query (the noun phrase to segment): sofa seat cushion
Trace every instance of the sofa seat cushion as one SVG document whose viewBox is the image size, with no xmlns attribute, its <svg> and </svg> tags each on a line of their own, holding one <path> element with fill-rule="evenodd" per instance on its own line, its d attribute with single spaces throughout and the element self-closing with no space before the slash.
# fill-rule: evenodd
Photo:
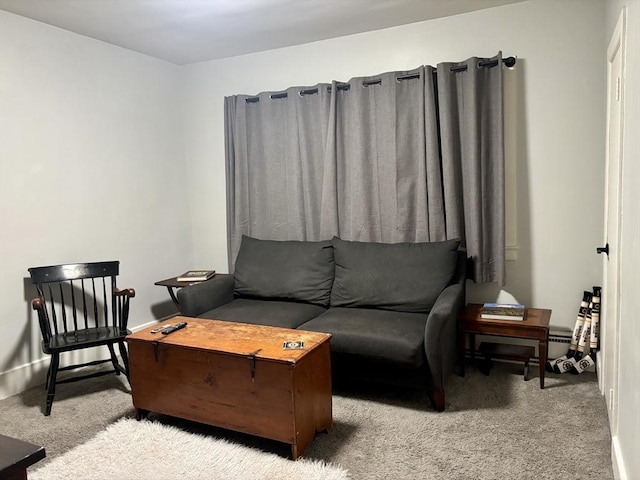
<svg viewBox="0 0 640 480">
<path fill-rule="evenodd" d="M 386 244 L 382 243 L 347 241 L 334 237 L 332 241 L 334 249 L 335 265 L 335 276 L 330 305 L 334 307 L 369 307 L 416 313 L 428 313 L 444 288 L 452 281 L 456 268 L 460 241 L 458 239 L 439 242 Z"/>
<path fill-rule="evenodd" d="M 302 324 L 326 311 L 323 307 L 306 303 L 262 300 L 238 298 L 228 303 L 199 315 L 200 318 L 223 320 L 242 323 L 273 326 L 295 329 Z"/>
<path fill-rule="evenodd" d="M 308 241 L 277 241 L 256 239 L 243 235 L 241 245 L 236 259 L 234 277 L 234 291 L 238 296 L 265 299 L 285 299 L 328 306 L 334 275 L 334 261 L 332 244 L 330 240 L 314 242 Z"/>
<path fill-rule="evenodd" d="M 419 367 L 424 363 L 424 335 L 427 318 L 425 314 L 369 309 L 332 307 L 324 313 L 300 326 L 301 330 L 329 333 L 333 335 L 331 341 L 331 351 L 337 353 L 364 356 Z"/>
</svg>

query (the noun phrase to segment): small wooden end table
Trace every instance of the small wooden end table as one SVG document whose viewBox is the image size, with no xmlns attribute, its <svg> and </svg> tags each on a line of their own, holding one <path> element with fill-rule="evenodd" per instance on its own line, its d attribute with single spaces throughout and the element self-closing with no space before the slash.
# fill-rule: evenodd
<svg viewBox="0 0 640 480">
<path fill-rule="evenodd" d="M 3 435 L 0 435 L 0 478 L 8 480 L 27 480 L 27 468 L 39 461 L 43 459 L 46 455 L 44 447 Z"/>
<path fill-rule="evenodd" d="M 552 311 L 547 309 L 525 308 L 525 317 L 523 321 L 485 319 L 481 317 L 482 304 L 470 304 L 462 309 L 458 317 L 459 345 L 460 375 L 465 376 L 465 362 L 466 334 L 470 335 L 472 357 L 475 349 L 475 335 L 478 334 L 537 340 L 539 352 L 539 366 L 540 388 L 544 390 L 545 367 L 548 357 L 549 324 Z"/>
</svg>

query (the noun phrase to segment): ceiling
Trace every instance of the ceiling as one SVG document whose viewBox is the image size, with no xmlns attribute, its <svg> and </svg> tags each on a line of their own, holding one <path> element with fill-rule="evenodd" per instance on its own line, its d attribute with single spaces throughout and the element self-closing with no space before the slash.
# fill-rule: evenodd
<svg viewBox="0 0 640 480">
<path fill-rule="evenodd" d="M 90 0 L 0 0 L 0 9 L 20 15 L 180 65 L 273 49 L 438 18 L 519 2 L 524 0 Z"/>
</svg>

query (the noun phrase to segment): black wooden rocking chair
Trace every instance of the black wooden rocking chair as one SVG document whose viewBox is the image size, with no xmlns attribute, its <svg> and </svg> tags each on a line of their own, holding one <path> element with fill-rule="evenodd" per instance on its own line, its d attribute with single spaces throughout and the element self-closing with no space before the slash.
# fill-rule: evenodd
<svg viewBox="0 0 640 480">
<path fill-rule="evenodd" d="M 118 375 L 122 372 L 129 378 L 128 356 L 124 342 L 125 335 L 131 333 L 127 328 L 130 299 L 135 296 L 135 291 L 131 289 L 119 290 L 116 286 L 116 277 L 119 272 L 119 261 L 101 262 L 35 267 L 28 269 L 39 294 L 32 302 L 33 309 L 37 311 L 42 337 L 42 349 L 45 354 L 51 354 L 51 359 L 45 386 L 47 393 L 45 416 L 50 415 L 56 385 L 113 373 Z M 79 363 L 59 368 L 60 353 L 106 345 L 110 353 L 109 359 Z M 57 381 L 57 372 L 110 362 L 114 365 L 112 370 L 99 370 L 93 373 Z M 114 344 L 118 345 L 123 364 L 119 363 L 114 350 Z"/>
</svg>

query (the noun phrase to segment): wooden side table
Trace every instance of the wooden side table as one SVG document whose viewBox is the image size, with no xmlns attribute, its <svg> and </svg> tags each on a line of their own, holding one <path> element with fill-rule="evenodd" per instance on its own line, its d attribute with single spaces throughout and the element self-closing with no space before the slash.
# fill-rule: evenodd
<svg viewBox="0 0 640 480">
<path fill-rule="evenodd" d="M 201 281 L 186 282 L 184 281 L 178 281 L 176 276 L 168 279 L 158 281 L 153 284 L 159 286 L 164 286 L 166 287 L 173 302 L 179 312 L 181 312 L 181 307 L 177 298 L 174 290 L 199 283 L 203 282 Z M 207 281 L 215 278 L 215 275 L 209 279 L 204 281 Z"/>
<path fill-rule="evenodd" d="M 472 356 L 475 349 L 475 335 L 478 334 L 537 340 L 538 342 L 540 369 L 539 367 L 540 388 L 544 390 L 545 367 L 548 357 L 549 324 L 552 310 L 533 308 L 526 308 L 524 321 L 483 319 L 481 315 L 482 304 L 470 304 L 462 309 L 458 317 L 460 373 L 463 377 L 465 373 L 465 365 L 464 361 L 466 344 L 466 335 L 470 334 Z"/>
<path fill-rule="evenodd" d="M 46 455 L 44 447 L 3 435 L 0 435 L 0 478 L 8 480 L 26 480 L 28 467 L 43 459 Z"/>
</svg>

